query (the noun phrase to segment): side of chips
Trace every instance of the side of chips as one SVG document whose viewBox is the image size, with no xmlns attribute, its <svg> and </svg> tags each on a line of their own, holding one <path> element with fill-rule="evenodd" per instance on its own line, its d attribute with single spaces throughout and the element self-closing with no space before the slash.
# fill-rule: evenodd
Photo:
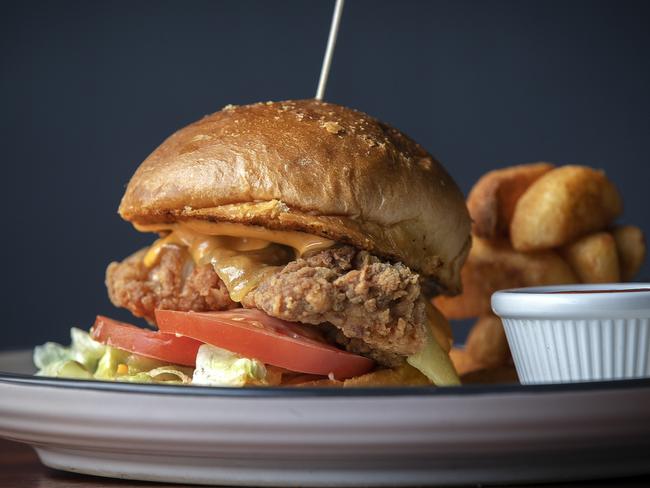
<svg viewBox="0 0 650 488">
<path fill-rule="evenodd" d="M 541 163 L 524 164 L 491 171 L 482 176 L 474 186 L 467 197 L 467 205 L 473 221 L 472 228 L 473 234 L 480 237 L 491 239 L 508 237 L 510 224 L 518 201 L 531 184 L 545 174 L 553 169 L 554 165 L 550 163 L 540 162 Z"/>
<path fill-rule="evenodd" d="M 510 235 L 513 247 L 519 251 L 545 250 L 565 245 L 583 235 L 604 229 L 622 212 L 622 202 L 619 192 L 610 180 L 605 176 L 604 172 L 583 166 L 568 165 L 558 168 L 545 174 L 532 184 L 517 202 L 510 227 Z"/>
<path fill-rule="evenodd" d="M 500 319 L 492 314 L 490 300 L 495 291 L 508 288 L 576 283 L 604 283 L 630 280 L 638 273 L 645 259 L 646 247 L 643 232 L 637 226 L 611 226 L 622 211 L 621 197 L 615 186 L 603 172 L 584 166 L 572 165 L 557 167 L 549 163 L 531 163 L 491 171 L 480 178 L 469 194 L 467 203 L 473 222 L 473 245 L 462 271 L 463 293 L 455 297 L 439 296 L 433 302 L 448 319 L 479 318 L 468 335 L 465 349 L 452 348 L 450 355 L 463 382 L 499 381 L 513 375 L 510 353 Z"/>
</svg>

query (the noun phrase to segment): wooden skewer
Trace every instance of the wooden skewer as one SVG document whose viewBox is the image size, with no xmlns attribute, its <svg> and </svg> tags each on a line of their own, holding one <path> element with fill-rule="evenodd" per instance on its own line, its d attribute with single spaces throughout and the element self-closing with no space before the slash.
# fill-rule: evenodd
<svg viewBox="0 0 650 488">
<path fill-rule="evenodd" d="M 336 0 L 326 49 L 321 71 L 315 99 L 319 100 L 323 100 L 335 46 L 344 3 L 344 0 Z"/>
</svg>

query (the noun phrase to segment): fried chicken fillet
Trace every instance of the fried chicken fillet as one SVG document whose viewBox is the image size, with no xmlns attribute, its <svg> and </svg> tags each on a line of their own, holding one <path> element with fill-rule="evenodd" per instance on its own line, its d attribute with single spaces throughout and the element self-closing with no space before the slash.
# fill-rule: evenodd
<svg viewBox="0 0 650 488">
<path fill-rule="evenodd" d="M 326 250 L 308 258 L 295 260 L 263 281 L 243 299 L 241 305 L 250 308 L 257 308 L 272 316 L 294 322 L 317 325 L 332 325 L 343 334 L 333 334 L 334 340 L 347 346 L 348 350 L 366 355 L 386 365 L 400 364 L 399 357 L 415 353 L 425 341 L 426 314 L 420 288 L 418 275 L 403 265 L 384 262 L 364 251 L 359 251 L 349 245 Z M 143 262 L 144 251 L 139 251 L 120 263 L 115 262 L 108 266 L 106 282 L 110 298 L 114 305 L 128 309 L 135 315 L 155 324 L 154 311 L 159 308 L 186 311 L 219 311 L 241 306 L 230 299 L 227 289 L 211 265 L 195 266 L 187 252 L 181 247 L 170 245 L 162 250 L 159 262 L 149 269 Z"/>
</svg>

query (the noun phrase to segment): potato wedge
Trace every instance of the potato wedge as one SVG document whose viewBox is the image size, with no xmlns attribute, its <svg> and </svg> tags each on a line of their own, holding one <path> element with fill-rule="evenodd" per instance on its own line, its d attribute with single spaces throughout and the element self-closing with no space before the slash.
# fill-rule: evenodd
<svg viewBox="0 0 650 488">
<path fill-rule="evenodd" d="M 439 296 L 434 299 L 434 304 L 448 319 L 461 319 L 481 316 L 492 313 L 490 303 L 492 293 L 501 289 L 529 286 L 578 283 L 578 277 L 560 255 L 553 251 L 544 251 L 525 253 L 514 251 L 507 241 L 491 241 L 475 237 L 468 259 L 461 271 L 461 277 L 463 284 L 463 293 L 455 297 Z"/>
<path fill-rule="evenodd" d="M 472 221 L 472 232 L 479 237 L 488 238 L 506 237 L 509 232 L 509 228 L 517 201 L 534 181 L 554 168 L 554 164 L 543 162 L 518 165 L 491 171 L 482 176 L 470 191 L 467 200 L 467 205 Z"/>
<path fill-rule="evenodd" d="M 466 349 L 453 347 L 450 351 L 449 355 L 459 376 L 462 376 L 470 372 L 479 370 L 484 368 L 484 366 L 480 364 L 472 357 L 468 353 Z"/>
<path fill-rule="evenodd" d="M 480 317 L 471 330 L 466 341 L 465 349 L 472 359 L 487 368 L 491 368 L 502 365 L 508 364 L 511 358 L 510 351 L 505 332 L 500 318 L 494 315 L 488 315 Z"/>
<path fill-rule="evenodd" d="M 518 376 L 515 367 L 511 365 L 505 365 L 494 368 L 488 368 L 469 372 L 461 376 L 461 381 L 463 385 L 476 384 L 518 384 L 519 382 Z"/>
<path fill-rule="evenodd" d="M 619 258 L 615 239 L 609 232 L 599 232 L 582 237 L 561 249 L 560 253 L 574 270 L 582 283 L 610 283 L 620 281 Z"/>
<path fill-rule="evenodd" d="M 640 228 L 630 225 L 615 227 L 612 232 L 618 252 L 621 280 L 628 281 L 632 279 L 639 271 L 644 262 L 646 254 L 646 245 L 643 232 Z"/>
<path fill-rule="evenodd" d="M 532 184 L 517 202 L 510 227 L 510 235 L 513 247 L 519 251 L 544 250 L 565 245 L 586 234 L 604 229 L 622 212 L 622 203 L 620 195 L 613 183 L 606 177 L 604 172 L 583 166 L 568 165 L 548 172 Z"/>
</svg>

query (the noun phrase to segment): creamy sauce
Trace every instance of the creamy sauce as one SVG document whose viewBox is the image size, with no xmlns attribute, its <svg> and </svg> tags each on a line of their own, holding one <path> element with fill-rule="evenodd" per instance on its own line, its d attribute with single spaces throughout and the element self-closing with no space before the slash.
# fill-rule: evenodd
<svg viewBox="0 0 650 488">
<path fill-rule="evenodd" d="M 332 247 L 334 241 L 307 233 L 295 231 L 281 231 L 268 229 L 258 226 L 224 222 L 212 222 L 194 219 L 174 224 L 134 225 L 136 229 L 146 232 L 156 232 L 173 231 L 181 228 L 187 231 L 205 235 L 218 236 L 227 236 L 250 241 L 263 241 L 281 244 L 294 248 L 299 257 Z"/>
<path fill-rule="evenodd" d="M 174 224 L 147 226 L 135 226 L 140 231 L 168 232 L 169 234 L 156 241 L 149 249 L 142 260 L 146 267 L 152 267 L 158 262 L 162 249 L 168 245 L 185 246 L 196 265 L 211 264 L 227 288 L 233 301 L 239 302 L 266 277 L 297 257 L 308 255 L 330 247 L 335 243 L 330 240 L 300 232 L 267 230 L 263 227 L 229 223 L 216 223 L 195 220 Z"/>
</svg>

